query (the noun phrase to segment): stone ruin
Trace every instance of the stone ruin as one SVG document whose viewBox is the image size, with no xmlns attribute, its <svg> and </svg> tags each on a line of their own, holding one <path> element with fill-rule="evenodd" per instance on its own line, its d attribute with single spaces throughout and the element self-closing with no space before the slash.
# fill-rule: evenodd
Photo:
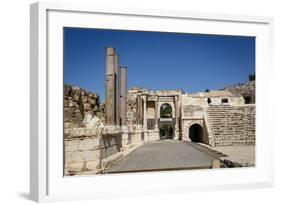
<svg viewBox="0 0 281 205">
<path fill-rule="evenodd" d="M 184 93 L 179 90 L 162 90 L 154 91 L 135 87 L 127 91 L 127 68 L 119 65 L 119 57 L 114 48 L 107 48 L 106 54 L 105 97 L 105 105 L 100 104 L 98 95 L 76 87 L 65 86 L 64 97 L 64 125 L 65 175 L 86 174 L 101 173 L 109 166 L 123 157 L 142 144 L 154 141 L 167 139 L 201 143 L 211 146 L 255 145 L 255 82 L 253 81 L 241 85 L 229 86 L 222 90 L 212 90 L 207 92 L 191 93 Z"/>
<path fill-rule="evenodd" d="M 105 113 L 104 108 L 104 104 L 100 103 L 99 95 L 95 93 L 89 92 L 85 90 L 78 87 L 73 87 L 69 85 L 64 85 L 64 127 L 67 128 L 81 127 L 86 126 L 85 121 L 89 120 L 89 116 L 97 116 L 104 124 Z"/>
</svg>

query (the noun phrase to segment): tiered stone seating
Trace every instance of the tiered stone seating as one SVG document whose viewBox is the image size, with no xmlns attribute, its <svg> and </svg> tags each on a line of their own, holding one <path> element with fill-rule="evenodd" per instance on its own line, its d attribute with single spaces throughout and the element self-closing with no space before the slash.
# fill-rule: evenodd
<svg viewBox="0 0 281 205">
<path fill-rule="evenodd" d="M 255 105 L 236 106 L 222 105 L 211 105 L 207 110 L 209 120 L 209 124 L 211 128 L 215 143 L 215 146 L 234 145 L 255 145 Z"/>
</svg>

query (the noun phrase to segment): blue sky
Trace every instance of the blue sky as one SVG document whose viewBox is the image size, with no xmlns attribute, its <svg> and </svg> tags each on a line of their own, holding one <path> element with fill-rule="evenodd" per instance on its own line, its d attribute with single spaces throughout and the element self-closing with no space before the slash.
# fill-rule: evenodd
<svg viewBox="0 0 281 205">
<path fill-rule="evenodd" d="M 130 31 L 91 29 L 73 28 L 64 28 L 64 83 L 80 87 L 89 91 L 95 92 L 99 94 L 102 102 L 104 101 L 105 79 L 105 58 L 106 48 L 109 46 L 115 47 L 118 54 L 120 65 L 127 66 L 128 89 L 134 86 L 142 87 L 153 90 L 158 89 L 174 89 L 183 90 L 191 93 L 202 91 L 206 89 L 221 89 L 228 85 L 246 82 L 249 74 L 255 73 L 255 37 L 250 37 L 232 36 L 172 33 L 154 32 Z"/>
</svg>

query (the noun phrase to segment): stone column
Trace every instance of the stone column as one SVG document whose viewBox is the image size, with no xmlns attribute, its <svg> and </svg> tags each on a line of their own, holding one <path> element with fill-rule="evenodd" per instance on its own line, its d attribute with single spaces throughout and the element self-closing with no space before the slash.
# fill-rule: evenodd
<svg viewBox="0 0 281 205">
<path fill-rule="evenodd" d="M 147 105 L 146 96 L 144 96 L 142 97 L 143 101 L 143 127 L 146 128 L 147 128 Z"/>
<path fill-rule="evenodd" d="M 143 104 L 143 127 L 144 137 L 144 141 L 148 141 L 147 136 L 147 99 L 146 101 L 147 97 L 146 96 L 142 96 Z"/>
<path fill-rule="evenodd" d="M 138 110 L 137 108 L 138 116 L 138 124 L 141 125 L 142 125 L 142 116 L 143 112 L 142 107 L 142 99 L 139 95 L 137 98 L 138 102 Z"/>
<path fill-rule="evenodd" d="M 115 70 L 114 64 L 115 58 L 115 49 L 111 47 L 108 47 L 106 51 L 106 83 L 105 88 L 106 86 L 105 101 L 105 124 L 110 126 L 115 125 L 115 106 L 116 108 L 115 99 L 116 99 L 115 96 L 116 89 L 115 88 L 115 74 L 114 70 Z"/>
<path fill-rule="evenodd" d="M 125 67 L 121 67 L 120 70 L 121 75 L 120 84 L 121 95 L 120 96 L 120 110 L 121 124 L 122 126 L 126 126 L 127 124 L 127 68 Z"/>
<path fill-rule="evenodd" d="M 114 69 L 115 75 L 115 95 L 116 101 L 115 99 L 116 105 L 116 110 L 115 114 L 116 120 L 116 125 L 120 126 L 120 90 L 119 81 L 120 83 L 119 78 L 119 57 L 116 53 L 115 56 L 115 65 Z"/>
<path fill-rule="evenodd" d="M 158 129 L 158 98 L 155 102 L 155 124 L 154 129 Z"/>
<path fill-rule="evenodd" d="M 175 138 L 173 139 L 178 140 L 179 138 L 179 115 L 178 104 L 178 100 L 180 100 L 176 97 L 174 98 L 175 112 L 175 121 L 176 119 L 175 126 Z"/>
<path fill-rule="evenodd" d="M 122 132 L 122 147 L 124 148 L 128 147 L 125 145 L 128 145 L 128 136 L 127 117 L 127 68 L 123 66 L 120 69 L 120 111 L 120 120 Z"/>
</svg>

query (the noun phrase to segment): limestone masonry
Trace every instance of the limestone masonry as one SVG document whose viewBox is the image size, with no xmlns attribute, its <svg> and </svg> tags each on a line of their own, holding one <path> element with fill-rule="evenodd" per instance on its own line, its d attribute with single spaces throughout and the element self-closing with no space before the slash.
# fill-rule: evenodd
<svg viewBox="0 0 281 205">
<path fill-rule="evenodd" d="M 210 147 L 244 145 L 255 145 L 255 80 L 234 86 L 229 86 L 222 90 L 212 90 L 207 92 L 187 93 L 177 90 L 151 90 L 135 87 L 127 90 L 127 73 L 130 69 L 119 65 L 119 56 L 114 48 L 107 48 L 105 70 L 105 104 L 101 104 L 99 97 L 96 93 L 92 93 L 80 88 L 64 85 L 64 127 L 65 175 L 69 175 L 93 173 L 101 173 L 114 163 L 145 142 L 169 139 L 179 141 L 204 143 Z"/>
</svg>

